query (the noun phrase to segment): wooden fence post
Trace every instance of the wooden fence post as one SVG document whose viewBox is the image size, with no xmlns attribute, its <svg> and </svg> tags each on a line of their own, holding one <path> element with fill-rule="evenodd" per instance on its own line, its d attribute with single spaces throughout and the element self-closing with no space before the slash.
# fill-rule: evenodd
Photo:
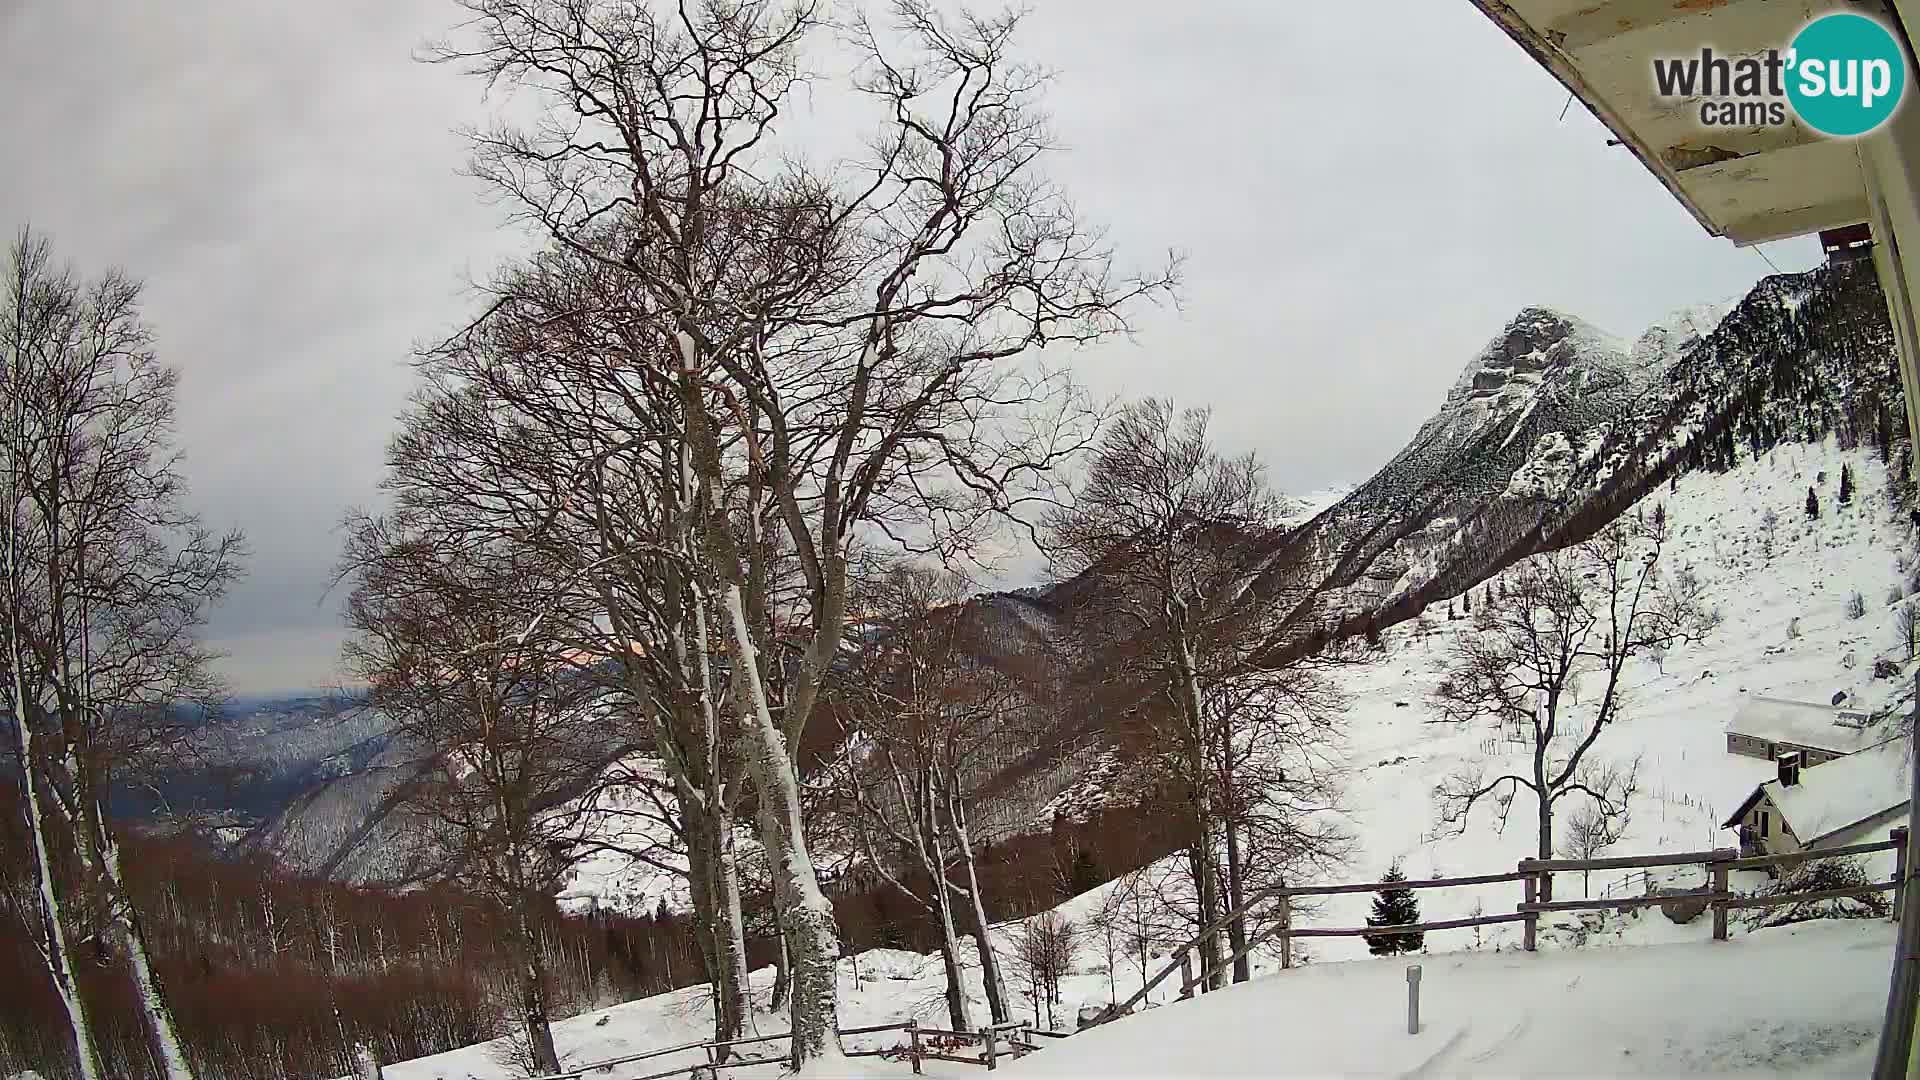
<svg viewBox="0 0 1920 1080">
<path fill-rule="evenodd" d="M 1711 902 L 1713 917 L 1713 938 L 1717 941 L 1728 941 L 1728 909 L 1726 900 L 1717 898 Z M 1724 860 L 1711 863 L 1711 890 L 1719 897 L 1723 897 L 1728 893 L 1729 873 L 1727 864 Z"/>
<path fill-rule="evenodd" d="M 1194 984 L 1192 969 L 1192 950 L 1183 950 L 1180 955 L 1182 987 L 1180 995 L 1182 999 L 1188 999 L 1192 997 Z"/>
<path fill-rule="evenodd" d="M 1525 951 L 1536 951 L 1536 945 L 1538 916 L 1537 912 L 1527 911 L 1523 926 L 1523 947 Z M 1536 878 L 1530 873 L 1523 880 L 1523 898 L 1526 905 L 1535 904 L 1536 892 Z M 1520 866 L 1521 872 L 1526 873 L 1527 868 L 1524 862 Z"/>
<path fill-rule="evenodd" d="M 920 1035 L 916 1019 L 909 1019 L 906 1023 L 905 1028 L 909 1043 L 909 1056 L 913 1074 L 918 1075 L 922 1073 L 921 1048 Z"/>
<path fill-rule="evenodd" d="M 984 1040 L 984 1058 L 985 1066 L 988 1071 L 994 1071 L 997 1067 L 997 1054 L 998 1030 L 990 1024 L 983 1030 Z"/>
<path fill-rule="evenodd" d="M 1891 830 L 1890 839 L 1898 845 L 1895 849 L 1896 861 L 1894 880 L 1898 883 L 1894 891 L 1893 899 L 1892 918 L 1896 923 L 1900 920 L 1908 885 L 1908 852 L 1907 847 L 1908 831 L 1905 826 L 1898 826 Z"/>
<path fill-rule="evenodd" d="M 1282 969 L 1290 969 L 1293 965 L 1293 953 L 1291 928 L 1291 903 L 1290 894 L 1283 892 L 1279 897 L 1279 912 L 1281 955 Z"/>
</svg>

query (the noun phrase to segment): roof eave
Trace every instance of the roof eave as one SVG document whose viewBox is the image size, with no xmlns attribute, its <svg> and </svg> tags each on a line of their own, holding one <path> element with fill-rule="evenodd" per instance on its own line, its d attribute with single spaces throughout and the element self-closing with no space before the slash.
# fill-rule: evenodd
<svg viewBox="0 0 1920 1080">
<path fill-rule="evenodd" d="M 1756 786 L 1751 794 L 1738 807 L 1728 819 L 1722 823 L 1722 828 L 1735 828 L 1742 817 L 1744 817 L 1765 794 L 1765 783 Z"/>
<path fill-rule="evenodd" d="M 1613 109 L 1608 106 L 1562 52 L 1503 0 L 1470 0 L 1477 8 L 1559 81 L 1589 109 L 1694 218 L 1711 236 L 1728 236 L 1683 188 L 1677 175 Z M 1731 237 L 1736 243 L 1751 244 L 1795 234 L 1790 232 L 1779 236 Z"/>
<path fill-rule="evenodd" d="M 1834 837 L 1859 827 L 1879 817 L 1907 806 L 1910 800 L 1904 800 L 1847 824 L 1832 829 L 1805 842 L 1803 847 L 1812 848 Z"/>
</svg>

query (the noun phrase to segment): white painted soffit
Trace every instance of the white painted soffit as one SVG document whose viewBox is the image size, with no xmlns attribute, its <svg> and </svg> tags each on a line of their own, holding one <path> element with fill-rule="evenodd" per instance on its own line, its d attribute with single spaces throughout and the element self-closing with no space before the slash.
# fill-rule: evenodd
<svg viewBox="0 0 1920 1080">
<path fill-rule="evenodd" d="M 1704 45 L 1732 58 L 1784 47 L 1815 14 L 1833 10 L 1876 11 L 1878 5 L 1825 0 L 1473 0 L 1476 6 L 1583 101 L 1711 233 L 1747 245 L 1867 220 L 1868 208 L 1856 150 L 1851 140 L 1829 140 L 1801 126 L 1790 114 L 1787 126 L 1710 128 L 1699 122 L 1699 99 L 1657 100 L 1652 68 L 1653 58 L 1697 56 Z"/>
</svg>

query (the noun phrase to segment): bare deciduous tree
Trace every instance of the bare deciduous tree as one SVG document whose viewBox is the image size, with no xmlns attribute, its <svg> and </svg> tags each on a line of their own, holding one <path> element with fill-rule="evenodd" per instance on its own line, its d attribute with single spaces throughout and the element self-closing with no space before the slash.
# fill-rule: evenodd
<svg viewBox="0 0 1920 1080">
<path fill-rule="evenodd" d="M 926 0 L 896 0 L 890 31 L 857 21 L 850 38 L 861 60 L 852 86 L 883 118 L 866 162 L 821 174 L 796 164 L 799 146 L 780 145 L 788 95 L 807 75 L 808 46 L 822 22 L 814 5 L 721 1 L 676 7 L 597 0 L 465 0 L 472 39 L 439 50 L 435 57 L 540 94 L 550 113 L 533 127 L 478 134 L 474 168 L 554 241 L 629 278 L 637 301 L 621 314 L 653 340 L 633 372 L 674 392 L 702 550 L 700 570 L 726 656 L 735 749 L 755 787 L 793 968 L 793 1063 L 836 1054 L 834 965 L 838 938 L 805 835 L 795 754 L 846 632 L 849 556 L 863 527 L 951 552 L 1073 447 L 1081 400 L 1015 360 L 1049 342 L 1084 342 L 1121 330 L 1120 309 L 1169 285 L 1171 271 L 1119 278 L 1100 239 L 1037 171 L 1049 139 L 1038 105 L 1046 79 L 1011 56 L 1017 16 L 948 18 Z M 791 553 L 804 585 L 784 607 L 772 593 L 764 561 L 773 550 Z M 624 241 L 610 249 L 600 241 L 610 228 Z M 780 664 L 774 636 L 797 660 Z"/>
<path fill-rule="evenodd" d="M 1622 789 L 1622 797 L 1617 800 L 1617 810 L 1598 800 L 1587 800 L 1576 807 L 1567 819 L 1564 849 L 1571 857 L 1579 859 L 1594 859 L 1607 847 L 1619 840 L 1629 819 L 1629 803 L 1632 792 L 1629 786 L 1603 780 L 1599 786 L 1604 789 Z M 1590 897 L 1590 870 L 1582 870 L 1583 898 Z M 1630 775 L 1638 771 L 1636 767 L 1627 771 Z"/>
<path fill-rule="evenodd" d="M 1482 799 L 1494 797 L 1503 823 L 1518 791 L 1533 794 L 1538 858 L 1552 858 L 1554 810 L 1561 799 L 1579 797 L 1591 800 L 1605 817 L 1617 819 L 1626 813 L 1636 777 L 1633 768 L 1599 764 L 1588 756 L 1606 730 L 1623 717 L 1627 699 L 1626 668 L 1629 660 L 1701 635 L 1710 623 L 1699 603 L 1699 585 L 1690 573 L 1663 574 L 1659 565 L 1667 534 L 1661 525 L 1624 517 L 1580 544 L 1531 557 L 1512 576 L 1514 592 L 1496 611 L 1483 610 L 1472 631 L 1456 640 L 1456 663 L 1448 676 L 1455 693 L 1436 702 L 1442 711 L 1459 720 L 1486 719 L 1521 732 L 1530 750 L 1530 769 L 1487 777 L 1484 765 L 1450 776 L 1436 791 L 1443 821 L 1464 828 L 1467 815 Z M 1603 681 L 1602 693 L 1590 706 L 1576 705 L 1575 687 L 1588 672 Z"/>
<path fill-rule="evenodd" d="M 107 933 L 130 963 L 155 1059 L 169 1080 L 193 1076 L 148 947 L 141 913 L 134 905 L 107 801 L 114 779 L 134 775 L 176 736 L 183 707 L 210 707 L 221 692 L 198 636 L 208 610 L 238 575 L 239 535 L 215 535 L 182 506 L 187 496 L 172 441 L 177 374 L 157 360 L 139 309 L 140 286 L 117 272 L 86 283 L 55 266 L 45 242 L 23 232 L 9 253 L 0 339 L 6 365 L 6 426 L 0 437 L 7 501 L 4 594 L 9 679 L 4 687 L 33 830 L 45 939 L 37 943 L 68 1012 L 83 1076 L 99 1076 L 103 1061 L 73 978 L 73 921 L 85 907 L 62 895 L 61 853 L 49 848 L 53 827 L 73 842 L 88 890 L 97 894 Z"/>
<path fill-rule="evenodd" d="M 1256 458 L 1221 458 L 1211 446 L 1204 410 L 1176 411 L 1169 402 L 1151 400 L 1127 406 L 1102 438 L 1074 503 L 1045 516 L 1049 547 L 1058 564 L 1089 579 L 1082 632 L 1093 646 L 1103 677 L 1122 667 L 1131 676 L 1118 684 L 1149 687 L 1145 700 L 1115 703 L 1134 717 L 1133 726 L 1189 815 L 1192 839 L 1187 853 L 1196 925 L 1212 924 L 1226 910 L 1243 911 L 1250 865 L 1257 861 L 1277 873 L 1293 861 L 1334 855 L 1334 836 L 1309 823 L 1307 815 L 1330 804 L 1330 763 L 1323 754 L 1337 698 L 1304 664 L 1269 670 L 1256 662 L 1270 640 L 1269 613 L 1246 598 L 1246 587 L 1279 525 L 1283 504 L 1267 487 Z M 1198 950 L 1210 987 L 1224 984 L 1218 943 L 1210 934 Z M 1237 953 L 1248 937 L 1244 916 L 1228 923 L 1229 946 Z M 1242 956 L 1234 975 L 1244 979 L 1250 970 Z M 1256 844 L 1263 850 L 1255 861 L 1246 849 Z"/>
<path fill-rule="evenodd" d="M 957 1028 L 970 1027 L 959 961 L 959 934 L 970 934 L 977 949 L 993 1022 L 1010 1019 L 998 957 L 991 941 L 968 822 L 977 787 L 991 778 L 1009 746 L 1028 746 L 1037 718 L 1023 681 L 993 666 L 993 649 L 981 636 L 965 602 L 970 591 L 960 577 L 921 565 L 896 562 L 861 590 L 870 629 L 849 672 L 847 760 L 842 796 L 869 864 L 894 888 L 940 920 L 949 981 L 949 1009 Z M 911 867 L 914 876 L 902 878 L 893 867 Z"/>
<path fill-rule="evenodd" d="M 581 660 L 578 673 L 612 691 L 613 718 L 632 741 L 656 748 L 669 791 L 654 792 L 650 778 L 618 772 L 582 797 L 605 812 L 636 787 L 676 836 L 712 989 L 716 1041 L 738 1039 L 750 1014 L 736 828 L 745 787 L 745 765 L 727 731 L 731 683 L 704 563 L 701 497 L 691 477 L 678 397 L 670 384 L 648 375 L 647 358 L 661 339 L 631 313 L 636 300 L 632 283 L 603 263 L 563 248 L 503 271 L 493 286 L 498 298 L 484 318 L 421 360 L 427 383 L 389 453 L 387 488 L 399 505 L 429 522 L 434 543 L 451 552 L 482 540 L 527 551 L 548 570 L 554 592 L 547 609 L 532 616 L 522 635 L 563 645 Z M 779 565 L 762 557 L 754 564 L 768 575 Z M 761 641 L 771 641 L 771 623 L 755 626 Z"/>
<path fill-rule="evenodd" d="M 581 817 L 562 808 L 604 765 L 620 744 L 609 738 L 594 700 L 597 691 L 549 641 L 520 633 L 531 617 L 551 610 L 553 590 L 543 583 L 542 568 L 494 548 L 448 552 L 382 519 L 360 518 L 352 524 L 345 565 L 356 581 L 346 608 L 355 635 L 346 648 L 349 665 L 368 683 L 371 703 L 395 719 L 400 733 L 420 756 L 418 776 L 405 789 L 411 808 L 429 825 L 436 871 L 496 901 L 513 916 L 521 961 L 518 1014 L 526 1052 L 540 1073 L 558 1072 L 546 973 L 542 970 L 536 906 L 555 888 L 582 845 Z"/>
<path fill-rule="evenodd" d="M 1031 917 L 1021 927 L 1016 936 L 1014 948 L 1015 965 L 1026 983 L 1035 1012 L 1035 1021 L 1051 1029 L 1055 1026 L 1054 1006 L 1060 1002 L 1062 981 L 1072 970 L 1079 944 L 1079 928 L 1071 921 L 1051 910 Z"/>
</svg>

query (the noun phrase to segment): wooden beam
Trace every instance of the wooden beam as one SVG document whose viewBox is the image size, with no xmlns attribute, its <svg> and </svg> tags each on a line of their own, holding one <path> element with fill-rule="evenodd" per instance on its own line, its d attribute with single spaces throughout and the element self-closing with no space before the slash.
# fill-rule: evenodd
<svg viewBox="0 0 1920 1080">
<path fill-rule="evenodd" d="M 1849 898 L 1899 889 L 1901 883 L 1897 881 L 1888 881 L 1865 885 L 1763 897 L 1749 897 L 1724 901 L 1724 906 L 1729 909 L 1770 907 L 1828 899 Z"/>
<path fill-rule="evenodd" d="M 1375 935 L 1397 935 L 1520 921 L 1528 917 L 1523 913 L 1516 912 L 1387 927 L 1340 928 L 1312 928 L 1290 930 L 1289 936 L 1295 938 L 1331 937 Z"/>
<path fill-rule="evenodd" d="M 1867 219 L 1869 208 L 1863 188 L 1860 194 L 1818 205 L 1801 207 L 1778 211 L 1763 211 L 1747 218 L 1732 222 L 1724 229 L 1724 235 L 1741 247 L 1794 237 L 1842 225 L 1854 224 Z"/>
<path fill-rule="evenodd" d="M 1690 171 L 1732 161 L 1739 161 L 1818 142 L 1821 138 L 1794 121 L 1779 127 L 1700 129 L 1692 137 L 1666 145 L 1659 151 L 1662 161 L 1681 175 L 1682 182 L 1686 182 Z"/>
<path fill-rule="evenodd" d="M 1416 890 L 1508 882 L 1520 880 L 1527 875 L 1517 871 L 1507 873 L 1445 878 L 1314 886 L 1289 886 L 1273 890 L 1273 894 L 1287 896 L 1328 895 L 1400 889 Z"/>
<path fill-rule="evenodd" d="M 1588 899 L 1529 903 L 1522 903 L 1518 909 L 1524 913 L 1537 913 L 1590 910 L 1621 910 L 1654 906 L 1670 903 L 1700 900 L 1710 903 L 1730 899 L 1731 893 L 1688 892 L 1654 896 L 1624 897 L 1593 900 Z"/>
<path fill-rule="evenodd" d="M 1746 857 L 1733 860 L 1727 864 L 1729 869 L 1752 869 L 1770 867 L 1791 867 L 1807 861 L 1875 853 L 1880 851 L 1893 850 L 1902 845 L 1892 840 L 1888 840 L 1828 848 L 1812 848 L 1798 852 Z"/>
<path fill-rule="evenodd" d="M 1573 54 L 1620 36 L 1647 30 L 1680 20 L 1715 15 L 1735 6 L 1734 0 L 1612 0 L 1612 2 L 1595 4 L 1562 17 L 1546 27 L 1546 35 L 1561 49 Z M 1743 4 L 1753 4 L 1755 0 L 1743 0 Z"/>
<path fill-rule="evenodd" d="M 1729 848 L 1711 850 L 1637 856 L 1628 856 L 1586 859 L 1523 859 L 1518 866 L 1522 872 L 1621 869 L 1709 863 L 1732 860 L 1738 856 L 1737 850 Z"/>
</svg>

